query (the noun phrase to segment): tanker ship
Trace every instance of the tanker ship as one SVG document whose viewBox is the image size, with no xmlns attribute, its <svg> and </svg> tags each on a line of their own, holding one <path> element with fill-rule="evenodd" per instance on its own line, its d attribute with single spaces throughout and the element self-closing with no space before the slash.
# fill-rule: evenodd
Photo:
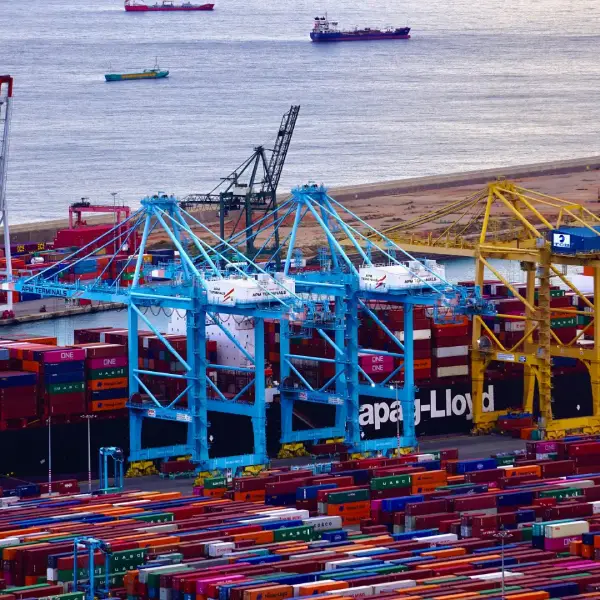
<svg viewBox="0 0 600 600">
<path fill-rule="evenodd" d="M 189 2 L 185 2 L 181 4 L 176 4 L 171 0 L 163 0 L 160 4 L 156 3 L 152 5 L 148 5 L 140 0 L 125 0 L 124 7 L 127 12 L 161 12 L 184 11 L 212 11 L 214 8 L 214 4 L 210 3 L 200 4 L 193 4 Z"/>
<path fill-rule="evenodd" d="M 309 36 L 313 42 L 328 42 L 359 41 L 409 39 L 411 30 L 409 27 L 378 29 L 372 28 L 368 28 L 349 30 L 338 30 L 338 23 L 334 21 L 329 21 L 327 17 L 315 17 L 313 28 Z"/>
</svg>

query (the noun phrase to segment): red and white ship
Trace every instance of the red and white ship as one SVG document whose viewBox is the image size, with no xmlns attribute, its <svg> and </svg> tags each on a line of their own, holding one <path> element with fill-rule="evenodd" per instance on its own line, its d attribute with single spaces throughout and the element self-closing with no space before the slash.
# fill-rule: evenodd
<svg viewBox="0 0 600 600">
<path fill-rule="evenodd" d="M 184 2 L 181 4 L 176 4 L 171 0 L 163 0 L 162 2 L 151 5 L 147 5 L 139 0 L 125 0 L 124 6 L 126 11 L 131 12 L 167 11 L 209 11 L 214 9 L 214 4 L 210 3 L 204 4 L 193 4 L 189 2 Z"/>
</svg>

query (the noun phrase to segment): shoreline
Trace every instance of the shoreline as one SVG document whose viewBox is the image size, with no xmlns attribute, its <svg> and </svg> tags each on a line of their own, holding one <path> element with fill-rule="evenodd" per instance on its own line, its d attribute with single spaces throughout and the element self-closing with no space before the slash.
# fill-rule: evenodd
<svg viewBox="0 0 600 600">
<path fill-rule="evenodd" d="M 600 170 L 600 155 L 581 158 L 530 164 L 508 167 L 502 167 L 386 181 L 329 188 L 329 193 L 339 201 L 344 202 L 410 194 L 417 192 L 448 189 L 480 184 L 484 185 L 498 179 L 516 179 L 563 175 L 574 173 Z M 11 243 L 38 242 L 49 242 L 53 240 L 58 230 L 68 228 L 69 222 L 68 218 L 39 222 L 10 225 Z M 111 214 L 101 216 L 89 216 L 86 221 L 90 224 L 111 223 Z M 204 222 L 208 222 L 215 220 L 216 210 L 208 210 Z M 288 194 L 279 193 L 281 201 L 287 198 Z M 3 244 L 3 237 L 0 233 L 0 239 Z M 402 208 L 398 207 L 400 217 Z"/>
</svg>

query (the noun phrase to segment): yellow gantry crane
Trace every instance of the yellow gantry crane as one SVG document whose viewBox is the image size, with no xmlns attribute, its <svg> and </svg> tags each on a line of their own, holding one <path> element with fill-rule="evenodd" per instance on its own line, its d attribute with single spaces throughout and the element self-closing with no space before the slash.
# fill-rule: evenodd
<svg viewBox="0 0 600 600">
<path fill-rule="evenodd" d="M 497 314 L 498 322 L 524 321 L 524 329 L 519 340 L 508 345 L 481 317 L 475 316 L 473 324 L 471 364 L 474 432 L 490 431 L 503 412 L 484 412 L 483 393 L 486 370 L 494 361 L 521 364 L 524 369 L 523 411 L 533 412 L 536 388 L 539 401 L 540 429 L 547 439 L 555 439 L 569 433 L 591 433 L 600 431 L 600 325 L 600 278 L 600 219 L 584 206 L 526 189 L 508 181 L 497 181 L 469 197 L 446 205 L 439 209 L 404 222 L 383 232 L 408 251 L 447 256 L 473 257 L 475 261 L 475 284 L 483 286 L 486 269 L 525 305 L 524 314 Z M 554 419 L 552 405 L 552 362 L 554 357 L 567 357 L 582 361 L 589 371 L 594 415 L 567 419 Z M 552 319 L 582 317 L 590 319 L 570 342 L 562 341 L 552 329 Z M 587 297 L 567 275 L 564 266 L 586 267 L 593 275 L 593 297 Z M 519 262 L 521 270 L 525 272 L 526 291 L 507 279 L 495 259 Z M 568 308 L 551 306 L 551 283 L 553 279 L 577 298 L 577 303 Z M 584 247 L 565 250 L 563 231 L 573 231 L 578 239 L 588 239 Z"/>
</svg>

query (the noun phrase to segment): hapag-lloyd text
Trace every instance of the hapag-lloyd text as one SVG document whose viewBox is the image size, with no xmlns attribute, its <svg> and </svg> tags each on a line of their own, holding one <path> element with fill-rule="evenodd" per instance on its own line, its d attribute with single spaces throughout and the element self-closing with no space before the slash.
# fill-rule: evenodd
<svg viewBox="0 0 600 600">
<path fill-rule="evenodd" d="M 429 395 L 429 404 L 426 404 L 418 398 L 415 399 L 415 425 L 420 424 L 422 413 L 428 412 L 431 418 L 441 418 L 451 416 L 464 416 L 468 420 L 472 420 L 472 399 L 470 393 L 453 395 L 451 388 L 447 388 L 443 394 L 437 390 L 432 390 Z M 395 423 L 403 420 L 402 411 L 399 400 L 391 403 L 383 402 L 363 403 L 360 408 L 359 417 L 360 426 L 374 426 L 374 430 L 379 430 L 382 424 L 389 422 Z M 488 385 L 487 390 L 483 394 L 483 412 L 494 412 L 494 385 Z"/>
</svg>

